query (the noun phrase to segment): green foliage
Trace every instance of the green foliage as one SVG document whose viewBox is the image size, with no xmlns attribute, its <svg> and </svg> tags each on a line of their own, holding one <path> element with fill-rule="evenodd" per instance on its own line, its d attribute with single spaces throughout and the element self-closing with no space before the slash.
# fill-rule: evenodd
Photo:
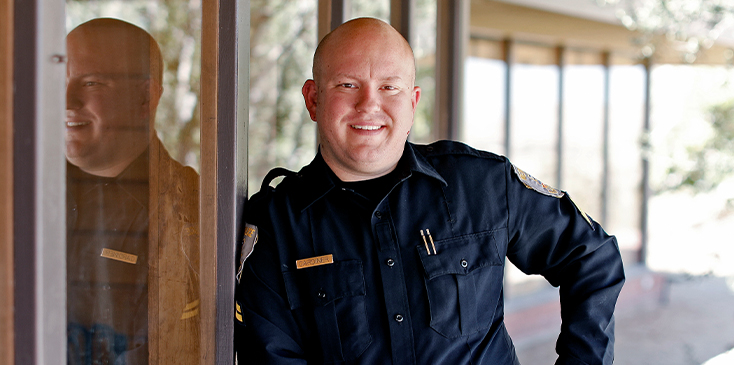
<svg viewBox="0 0 734 365">
<path fill-rule="evenodd" d="M 251 0 L 250 38 L 250 91 L 248 149 L 249 193 L 256 192 L 262 179 L 272 167 L 281 166 L 296 170 L 310 161 L 316 150 L 316 124 L 312 122 L 304 105 L 300 89 L 307 78 L 311 78 L 311 61 L 317 42 L 316 20 L 317 12 L 317 1 Z"/>
<path fill-rule="evenodd" d="M 711 191 L 726 179 L 734 176 L 734 99 L 711 107 L 708 112 L 708 123 L 706 127 L 710 129 L 708 138 L 701 143 L 697 145 L 687 147 L 687 159 L 680 161 L 676 161 L 667 170 L 668 178 L 663 190 L 677 190 L 685 188 L 692 189 L 695 193 Z"/>
</svg>

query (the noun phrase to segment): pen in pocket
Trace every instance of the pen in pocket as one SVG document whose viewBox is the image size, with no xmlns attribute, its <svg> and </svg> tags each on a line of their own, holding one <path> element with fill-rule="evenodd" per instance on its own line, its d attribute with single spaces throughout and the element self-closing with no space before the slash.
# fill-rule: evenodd
<svg viewBox="0 0 734 365">
<path fill-rule="evenodd" d="M 431 252 L 429 248 L 428 243 L 424 234 L 423 230 L 419 230 L 421 235 L 428 255 L 431 255 Z M 433 249 L 433 254 L 437 253 L 433 239 L 430 233 L 429 229 L 426 229 L 426 232 L 431 243 L 431 245 Z"/>
</svg>

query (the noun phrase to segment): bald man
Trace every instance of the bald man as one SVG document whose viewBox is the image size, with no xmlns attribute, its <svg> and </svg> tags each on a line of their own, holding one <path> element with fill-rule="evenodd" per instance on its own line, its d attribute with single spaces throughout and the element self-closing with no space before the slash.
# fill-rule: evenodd
<svg viewBox="0 0 734 365">
<path fill-rule="evenodd" d="M 176 363 L 198 363 L 198 245 L 198 176 L 194 170 L 171 159 L 156 136 L 153 127 L 156 110 L 162 91 L 162 59 L 157 43 L 147 32 L 127 22 L 104 18 L 89 21 L 72 30 L 67 37 L 68 62 L 67 67 L 66 149 L 67 165 L 67 286 L 68 364 L 143 364 L 162 356 Z M 161 346 L 150 347 L 152 335 Z"/>
<path fill-rule="evenodd" d="M 540 274 L 560 289 L 563 323 L 557 346 L 558 364 L 610 364 L 613 357 L 613 311 L 625 277 L 616 239 L 575 206 L 566 193 L 544 184 L 511 164 L 506 158 L 446 140 L 422 146 L 406 142 L 422 90 L 415 85 L 415 62 L 409 45 L 390 25 L 375 19 L 355 19 L 340 26 L 321 41 L 314 56 L 313 77 L 302 86 L 306 106 L 322 137 L 316 158 L 296 174 L 277 168 L 266 177 L 261 190 L 247 203 L 245 239 L 241 247 L 235 320 L 237 356 L 241 364 L 299 364 L 314 363 L 384 364 L 519 364 L 513 345 L 503 323 L 503 280 L 505 256 L 527 274 Z M 286 177 L 276 188 L 269 187 L 271 178 L 285 173 Z"/>
</svg>

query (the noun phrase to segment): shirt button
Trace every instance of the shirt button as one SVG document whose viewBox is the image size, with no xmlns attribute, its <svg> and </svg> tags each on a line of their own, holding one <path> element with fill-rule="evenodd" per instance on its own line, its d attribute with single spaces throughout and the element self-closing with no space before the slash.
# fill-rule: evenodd
<svg viewBox="0 0 734 365">
<path fill-rule="evenodd" d="M 394 318 L 396 322 L 401 323 L 404 319 L 404 317 L 400 314 L 396 314 Z"/>
<path fill-rule="evenodd" d="M 395 263 L 393 259 L 391 258 L 387 259 L 386 262 L 387 266 L 392 267 L 393 267 Z"/>
<path fill-rule="evenodd" d="M 468 262 L 464 259 L 463 258 L 460 262 L 460 263 L 463 268 L 467 268 L 468 264 Z"/>
<path fill-rule="evenodd" d="M 374 214 L 377 219 L 381 219 L 381 218 L 382 215 L 380 211 L 376 211 Z"/>
<path fill-rule="evenodd" d="M 326 294 L 324 291 L 319 291 L 317 294 L 318 297 L 322 299 L 325 299 L 327 295 Z"/>
</svg>

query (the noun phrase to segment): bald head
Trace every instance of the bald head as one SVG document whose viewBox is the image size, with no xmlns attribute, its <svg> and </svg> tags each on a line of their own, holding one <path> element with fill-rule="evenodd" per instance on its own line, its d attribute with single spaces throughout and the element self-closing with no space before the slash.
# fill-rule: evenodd
<svg viewBox="0 0 734 365">
<path fill-rule="evenodd" d="M 93 50 L 98 58 L 105 58 L 116 70 L 130 74 L 136 74 L 148 76 L 158 85 L 162 84 L 163 63 L 160 48 L 151 35 L 144 30 L 132 24 L 121 20 L 110 18 L 98 18 L 85 22 L 74 29 L 67 35 L 67 45 L 74 49 L 86 49 Z"/>
<path fill-rule="evenodd" d="M 413 51 L 409 44 L 399 32 L 386 22 L 372 18 L 357 18 L 344 23 L 325 36 L 318 45 L 314 55 L 312 72 L 315 80 L 318 84 L 329 65 L 330 58 L 348 48 L 361 48 L 368 52 L 368 50 L 378 48 L 385 52 L 400 54 L 408 62 L 412 64 L 412 78 L 415 79 L 415 63 Z"/>
</svg>

